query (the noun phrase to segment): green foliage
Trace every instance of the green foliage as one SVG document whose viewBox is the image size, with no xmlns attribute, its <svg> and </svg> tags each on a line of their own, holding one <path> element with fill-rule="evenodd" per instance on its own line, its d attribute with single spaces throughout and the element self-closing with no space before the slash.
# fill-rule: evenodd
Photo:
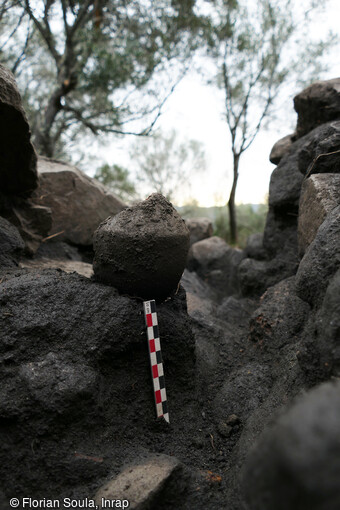
<svg viewBox="0 0 340 510">
<path fill-rule="evenodd" d="M 15 73 L 20 88 L 23 93 L 35 142 L 39 151 L 48 156 L 64 155 L 64 147 L 75 143 L 81 145 L 84 133 L 142 133 L 148 131 L 159 115 L 163 103 L 184 72 L 184 65 L 196 44 L 201 19 L 194 14 L 195 0 L 179 2 L 171 0 L 136 0 L 129 2 L 125 0 L 85 0 L 78 2 L 71 0 L 5 0 L 0 8 L 0 57 Z"/>
<path fill-rule="evenodd" d="M 263 232 L 265 226 L 266 216 L 268 208 L 266 204 L 259 204 L 255 206 L 250 204 L 242 204 L 236 207 L 236 211 L 238 227 L 238 239 L 237 246 L 241 248 L 245 247 L 247 239 L 252 233 Z M 214 223 L 214 235 L 217 235 L 225 239 L 229 244 L 233 244 L 230 234 L 229 215 L 229 210 L 225 207 L 220 209 L 216 215 Z"/>
<path fill-rule="evenodd" d="M 246 246 L 247 239 L 251 234 L 264 231 L 268 206 L 267 204 L 241 204 L 236 207 L 236 211 L 239 230 L 238 244 L 232 242 L 230 234 L 229 215 L 228 207 L 217 207 L 204 208 L 199 206 L 194 202 L 177 209 L 184 218 L 205 217 L 210 218 L 213 223 L 214 231 L 213 235 L 219 236 L 226 240 L 229 244 L 243 248 Z"/>
<path fill-rule="evenodd" d="M 100 182 L 111 190 L 124 201 L 128 202 L 137 198 L 137 192 L 134 184 L 131 180 L 128 170 L 120 166 L 115 164 L 111 166 L 109 164 L 105 164 L 98 168 L 94 177 Z"/>
</svg>

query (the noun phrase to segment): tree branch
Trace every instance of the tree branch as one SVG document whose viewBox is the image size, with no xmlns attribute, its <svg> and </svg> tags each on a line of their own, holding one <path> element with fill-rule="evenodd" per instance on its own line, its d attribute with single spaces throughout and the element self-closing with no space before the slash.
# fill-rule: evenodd
<svg viewBox="0 0 340 510">
<path fill-rule="evenodd" d="M 88 9 L 94 2 L 94 0 L 86 0 L 80 8 L 79 8 L 77 16 L 72 26 L 70 27 L 69 32 L 69 38 L 72 39 L 73 35 L 82 24 L 87 13 Z"/>
<path fill-rule="evenodd" d="M 64 26 L 66 38 L 68 37 L 69 31 L 69 26 L 67 22 L 67 6 L 65 0 L 61 0 L 63 17 Z"/>
<path fill-rule="evenodd" d="M 61 58 L 55 47 L 53 37 L 48 21 L 48 10 L 52 2 L 48 1 L 45 5 L 44 22 L 45 26 L 38 20 L 34 14 L 30 5 L 29 0 L 25 0 L 25 6 L 26 11 L 30 18 L 34 23 L 40 33 L 56 63 L 58 67 Z"/>
<path fill-rule="evenodd" d="M 25 14 L 25 9 L 23 9 L 23 11 L 16 25 L 0 48 L 0 51 L 4 50 L 3 49 L 9 41 L 13 36 L 21 24 L 22 21 Z M 2 15 L 0 18 L 1 19 Z"/>
<path fill-rule="evenodd" d="M 28 25 L 26 37 L 24 45 L 22 50 L 19 56 L 18 56 L 11 69 L 12 73 L 15 74 L 20 64 L 25 58 L 26 51 L 31 37 L 30 28 L 30 21 L 28 21 Z"/>
</svg>

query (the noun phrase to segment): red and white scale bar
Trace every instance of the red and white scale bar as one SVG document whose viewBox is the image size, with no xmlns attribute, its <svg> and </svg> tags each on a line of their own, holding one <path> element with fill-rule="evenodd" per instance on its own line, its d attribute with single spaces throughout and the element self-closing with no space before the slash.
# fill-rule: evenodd
<svg viewBox="0 0 340 510">
<path fill-rule="evenodd" d="M 156 412 L 157 418 L 164 418 L 165 421 L 169 423 L 169 415 L 167 405 L 167 401 L 161 349 L 155 300 L 148 301 L 144 301 L 143 303 L 145 319 L 147 330 L 147 336 L 149 353 L 151 365 L 151 372 L 153 384 Z"/>
</svg>

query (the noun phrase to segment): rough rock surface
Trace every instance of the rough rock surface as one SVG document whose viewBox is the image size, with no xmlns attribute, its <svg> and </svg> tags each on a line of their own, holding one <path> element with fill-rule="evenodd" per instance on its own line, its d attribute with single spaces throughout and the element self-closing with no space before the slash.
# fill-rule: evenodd
<svg viewBox="0 0 340 510">
<path fill-rule="evenodd" d="M 196 272 L 191 272 L 185 269 L 181 279 L 181 284 L 184 288 L 186 292 L 187 307 L 189 315 L 193 315 L 197 312 L 210 313 L 214 307 L 214 303 L 215 293 L 207 283 L 200 278 Z"/>
<path fill-rule="evenodd" d="M 293 143 L 287 153 L 283 156 L 275 170 L 272 172 L 269 187 L 269 206 L 272 208 L 277 208 L 296 212 L 298 205 L 300 195 L 300 191 L 303 178 L 298 166 L 298 157 L 301 150 L 308 141 L 306 138 L 302 138 Z"/>
<path fill-rule="evenodd" d="M 128 508 L 132 510 L 145 510 L 166 504 L 166 491 L 172 490 L 180 499 L 184 484 L 180 483 L 183 478 L 183 466 L 176 458 L 160 454 L 148 457 L 142 462 L 125 468 L 115 479 L 110 481 L 101 488 L 96 494 L 94 499 L 99 508 L 106 508 L 102 504 L 102 500 L 126 500 L 129 504 Z"/>
<path fill-rule="evenodd" d="M 319 81 L 306 88 L 294 98 L 294 107 L 298 115 L 297 130 L 297 136 L 301 137 L 319 125 L 332 120 L 340 119 L 340 77 L 325 81 Z"/>
<path fill-rule="evenodd" d="M 239 286 L 237 276 L 237 268 L 245 256 L 243 250 L 231 248 L 221 237 L 214 236 L 198 242 L 192 245 L 189 252 L 187 266 L 190 271 L 196 271 L 201 278 L 205 281 L 221 296 L 225 296 L 239 293 Z"/>
<path fill-rule="evenodd" d="M 288 151 L 291 147 L 295 134 L 296 133 L 293 133 L 282 138 L 275 143 L 271 150 L 269 157 L 270 162 L 277 165 L 281 160 L 282 158 Z"/>
<path fill-rule="evenodd" d="M 3 193 L 13 195 L 29 196 L 37 186 L 36 155 L 30 140 L 30 131 L 26 116 L 22 106 L 21 99 L 14 77 L 10 71 L 0 64 L 0 116 L 1 120 L 0 125 L 0 188 Z"/>
<path fill-rule="evenodd" d="M 88 278 L 91 278 L 93 275 L 93 271 L 92 264 L 87 263 L 82 261 L 65 260 L 46 258 L 42 257 L 34 260 L 27 259 L 20 263 L 20 267 L 24 268 L 47 269 L 60 269 L 66 273 L 70 273 L 75 272 Z"/>
<path fill-rule="evenodd" d="M 301 173 L 308 176 L 315 173 L 339 173 L 340 157 L 340 121 L 335 121 L 322 125 L 315 129 L 306 137 L 303 139 L 309 141 L 302 148 L 298 155 L 298 166 Z"/>
<path fill-rule="evenodd" d="M 226 420 L 228 416 L 234 414 L 239 417 L 239 420 L 244 422 L 251 412 L 255 410 L 265 399 L 269 394 L 271 383 L 271 377 L 269 367 L 264 365 L 260 365 L 256 363 L 246 364 L 240 369 L 234 371 L 225 382 L 222 387 L 217 393 L 216 397 L 213 403 L 214 413 L 217 419 Z"/>
<path fill-rule="evenodd" d="M 39 186 L 34 194 L 33 199 L 36 204 L 48 207 L 52 210 L 52 227 L 49 235 L 59 234 L 56 239 L 78 245 L 91 245 L 94 232 L 100 223 L 109 216 L 115 215 L 123 209 L 126 205 L 97 181 L 87 176 L 75 167 L 61 162 L 39 157 L 38 162 Z"/>
<path fill-rule="evenodd" d="M 263 245 L 268 255 L 272 258 L 280 254 L 281 259 L 285 258 L 287 262 L 294 261 L 294 256 L 297 253 L 297 219 L 298 217 L 296 213 L 286 214 L 277 213 L 274 209 L 269 209 L 266 222 L 263 239 Z"/>
<path fill-rule="evenodd" d="M 299 266 L 296 277 L 297 291 L 299 296 L 304 300 L 314 306 L 321 304 L 330 279 L 335 273 L 340 265 L 340 206 L 336 206 L 326 218 L 320 227 L 314 240 L 309 246 Z"/>
<path fill-rule="evenodd" d="M 327 375 L 331 374 L 336 377 L 340 377 L 340 346 L 339 342 L 340 336 L 340 268 L 334 277 L 331 281 L 327 289 L 322 306 L 318 312 L 315 322 L 316 326 L 315 330 L 318 338 L 317 345 L 319 353 L 320 366 L 323 368 Z"/>
<path fill-rule="evenodd" d="M 267 351 L 272 351 L 274 356 L 284 345 L 297 343 L 297 337 L 302 331 L 305 323 L 308 317 L 309 309 L 309 305 L 297 296 L 295 292 L 295 277 L 291 277 L 278 283 L 267 290 L 261 298 L 260 306 L 255 311 L 252 316 L 250 323 L 250 332 L 249 337 L 251 341 L 257 343 L 259 349 Z"/>
<path fill-rule="evenodd" d="M 338 382 L 324 384 L 304 396 L 285 414 L 281 417 L 270 431 L 266 432 L 247 462 L 244 478 L 244 486 L 249 510 L 285 510 L 289 509 L 310 510 L 337 510 L 340 505 L 340 490 L 338 480 L 340 469 L 340 442 L 339 435 L 340 409 L 340 383 Z"/>
<path fill-rule="evenodd" d="M 327 380 L 331 376 L 339 377 L 340 373 L 340 354 L 339 345 L 340 323 L 340 268 L 328 285 L 322 305 L 315 313 L 311 315 L 310 319 L 306 325 L 304 332 L 303 344 L 299 352 L 298 359 L 300 365 L 311 385 L 321 381 Z"/>
<path fill-rule="evenodd" d="M 281 256 L 283 257 L 278 256 L 268 261 L 264 260 L 257 260 L 250 258 L 243 259 L 238 268 L 238 276 L 241 289 L 243 296 L 260 296 L 265 292 L 267 288 L 272 286 L 284 279 L 289 277 L 295 274 L 298 267 L 297 257 L 293 257 L 291 261 L 288 256 Z"/>
<path fill-rule="evenodd" d="M 133 462 L 138 452 L 162 444 L 165 449 L 170 430 L 154 420 L 154 406 L 141 302 L 120 296 L 114 289 L 75 274 L 68 275 L 59 270 L 22 270 L 14 269 L 0 279 L 0 350 L 1 368 L 0 415 L 2 424 L 0 430 L 1 458 L 13 452 L 6 464 L 1 464 L 0 473 L 6 495 L 31 496 L 55 495 L 69 497 L 76 485 L 79 497 L 94 494 L 107 476 L 114 476 L 124 462 Z M 176 453 L 178 434 L 191 437 L 198 425 L 189 419 L 197 405 L 193 397 L 194 385 L 194 341 L 185 306 L 185 294 L 181 289 L 176 297 L 157 307 L 159 323 L 171 418 L 176 433 L 171 440 L 170 451 Z M 180 351 L 181 363 L 177 362 Z"/>
<path fill-rule="evenodd" d="M 0 270 L 6 267 L 16 266 L 19 257 L 24 247 L 24 243 L 17 229 L 9 222 L 5 219 L 0 217 Z"/>
<path fill-rule="evenodd" d="M 11 197 L 0 194 L 0 213 L 14 225 L 17 227 L 25 243 L 25 249 L 27 253 L 34 254 L 39 247 L 43 239 L 47 237 L 51 228 L 52 220 L 51 210 L 49 208 L 37 205 L 32 202 L 31 199 L 24 199 L 16 197 Z"/>
<path fill-rule="evenodd" d="M 319 228 L 327 216 L 336 206 L 340 205 L 340 174 L 316 174 L 312 175 L 303 182 L 299 208 L 298 231 L 298 238 L 299 252 L 303 255 L 310 244 L 314 239 Z"/>
<path fill-rule="evenodd" d="M 190 233 L 190 245 L 207 238 L 211 237 L 213 233 L 213 226 L 211 220 L 208 218 L 201 217 L 203 218 L 190 218 L 185 220 Z"/>
<path fill-rule="evenodd" d="M 247 242 L 244 252 L 246 257 L 251 258 L 258 260 L 263 260 L 267 258 L 267 253 L 263 245 L 263 241 L 264 235 L 263 233 L 257 233 L 249 235 Z"/>
<path fill-rule="evenodd" d="M 101 224 L 94 235 L 94 246 L 95 256 L 93 264 L 95 277 L 99 280 L 114 286 L 122 293 L 145 298 L 165 298 L 175 291 L 184 269 L 189 246 L 189 232 L 184 221 L 169 202 L 160 194 L 153 194 L 144 201 L 123 211 L 115 217 L 110 217 Z"/>
</svg>

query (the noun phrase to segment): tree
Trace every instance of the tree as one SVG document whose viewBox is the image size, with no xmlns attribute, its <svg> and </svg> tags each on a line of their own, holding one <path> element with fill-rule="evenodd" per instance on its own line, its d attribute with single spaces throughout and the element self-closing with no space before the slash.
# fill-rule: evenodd
<svg viewBox="0 0 340 510">
<path fill-rule="evenodd" d="M 179 143 L 176 138 L 176 133 L 173 131 L 167 134 L 155 133 L 144 139 L 137 139 L 130 152 L 131 165 L 134 170 L 136 182 L 139 186 L 143 195 L 149 194 L 155 192 L 161 193 L 170 200 L 176 199 L 180 200 L 181 196 L 190 183 L 190 175 L 204 171 L 205 167 L 205 155 L 203 150 L 198 142 L 194 140 Z"/>
<path fill-rule="evenodd" d="M 193 47 L 196 29 L 188 31 L 188 20 L 194 19 L 194 0 L 156 0 L 80 0 L 5 0 L 0 11 L 0 55 L 14 71 L 26 102 L 32 128 L 34 142 L 39 152 L 49 157 L 62 155 L 63 146 L 68 139 L 80 141 L 85 131 L 95 135 L 109 133 L 131 133 L 143 135 L 149 132 L 160 114 L 162 106 L 183 73 L 183 66 L 173 75 L 160 83 L 160 72 L 169 72 L 173 61 L 184 63 Z"/>
<path fill-rule="evenodd" d="M 134 184 L 130 178 L 129 172 L 127 169 L 115 164 L 111 166 L 107 163 L 98 168 L 94 177 L 101 183 L 106 186 L 110 189 L 124 201 L 129 201 L 135 199 L 137 196 L 137 192 Z"/>
<path fill-rule="evenodd" d="M 273 113 L 273 107 L 278 96 L 285 84 L 290 80 L 304 78 L 306 83 L 320 68 L 320 58 L 328 42 L 311 41 L 307 37 L 300 42 L 296 38 L 300 30 L 302 37 L 306 37 L 301 28 L 309 22 L 309 17 L 300 12 L 297 5 L 289 0 L 259 0 L 255 2 L 231 0 L 215 0 L 210 3 L 210 23 L 206 26 L 207 52 L 217 71 L 214 83 L 224 92 L 225 116 L 230 135 L 233 164 L 233 180 L 228 202 L 230 229 L 230 241 L 237 244 L 237 225 L 235 200 L 241 156 L 252 144 L 268 116 Z M 311 10 L 313 2 L 308 2 Z M 303 72 L 308 67 L 309 73 Z M 306 8 L 305 13 L 311 13 Z"/>
</svg>

